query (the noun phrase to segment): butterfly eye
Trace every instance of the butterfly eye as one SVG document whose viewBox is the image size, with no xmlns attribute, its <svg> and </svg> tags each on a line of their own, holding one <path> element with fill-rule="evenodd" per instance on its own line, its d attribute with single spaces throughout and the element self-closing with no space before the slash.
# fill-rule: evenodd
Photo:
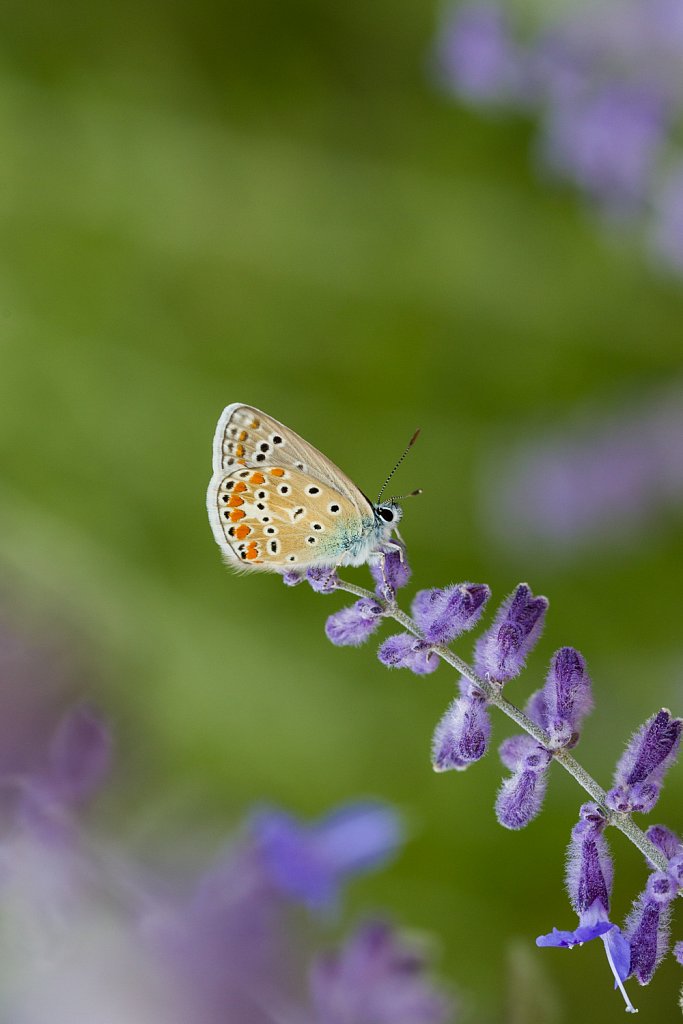
<svg viewBox="0 0 683 1024">
<path fill-rule="evenodd" d="M 383 520 L 388 523 L 393 522 L 394 518 L 394 514 L 392 510 L 387 508 L 378 508 L 378 513 Z"/>
</svg>

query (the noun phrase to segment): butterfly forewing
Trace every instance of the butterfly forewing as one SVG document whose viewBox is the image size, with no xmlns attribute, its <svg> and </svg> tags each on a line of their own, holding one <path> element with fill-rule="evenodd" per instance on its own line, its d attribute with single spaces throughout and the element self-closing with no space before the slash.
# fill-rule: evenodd
<svg viewBox="0 0 683 1024">
<path fill-rule="evenodd" d="M 209 492 L 209 501 L 215 500 L 215 506 L 209 510 L 217 539 L 233 563 L 249 568 L 277 570 L 308 567 L 317 564 L 336 565 L 347 541 L 359 538 L 367 528 L 353 503 L 339 491 L 325 482 L 297 469 L 270 465 L 257 468 L 237 464 Z"/>
<path fill-rule="evenodd" d="M 233 472 L 240 467 L 260 469 L 275 467 L 293 470 L 325 483 L 350 501 L 361 515 L 368 515 L 372 509 L 369 501 L 349 478 L 319 451 L 293 431 L 266 414 L 250 406 L 235 403 L 225 409 L 218 423 L 214 440 L 213 468 L 215 474 Z"/>
</svg>

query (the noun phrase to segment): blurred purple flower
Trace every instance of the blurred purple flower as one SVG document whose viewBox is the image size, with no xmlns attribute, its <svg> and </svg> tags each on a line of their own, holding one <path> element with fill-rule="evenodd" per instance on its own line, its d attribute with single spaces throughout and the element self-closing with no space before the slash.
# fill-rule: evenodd
<svg viewBox="0 0 683 1024">
<path fill-rule="evenodd" d="M 646 812 L 651 811 L 658 799 L 665 773 L 677 757 L 683 725 L 683 720 L 673 717 L 668 709 L 663 709 L 650 718 L 632 737 L 615 770 L 613 787 L 607 795 L 607 803 L 612 809 L 623 812 L 637 811 Z"/>
<path fill-rule="evenodd" d="M 679 964 L 683 965 L 683 941 L 679 941 L 674 945 L 673 949 L 673 953 L 675 958 Z"/>
<path fill-rule="evenodd" d="M 370 922 L 358 929 L 340 951 L 319 957 L 314 963 L 310 979 L 313 1006 L 318 1024 L 443 1024 L 452 1019 L 452 1008 L 444 995 L 437 991 L 427 977 L 428 965 L 424 954 L 414 942 L 410 943 L 400 938 L 390 925 L 380 922 Z"/>
<path fill-rule="evenodd" d="M 386 864 L 396 853 L 403 841 L 403 830 L 398 815 L 386 804 L 368 801 L 350 804 L 337 810 L 312 825 L 302 824 L 289 814 L 278 810 L 261 810 L 252 817 L 251 832 L 268 877 L 275 887 L 290 898 L 303 903 L 312 909 L 327 911 L 337 906 L 341 885 L 349 878 L 378 868 Z"/>
<path fill-rule="evenodd" d="M 493 3 L 471 3 L 454 8 L 443 24 L 437 42 L 437 72 L 444 86 L 468 101 L 479 104 L 487 104 L 510 101 L 510 97 L 515 94 L 521 75 L 518 54 L 503 7 Z"/>
<path fill-rule="evenodd" d="M 493 626 L 477 641 L 475 658 L 478 669 L 492 679 L 501 682 L 508 681 L 520 673 L 526 661 L 526 657 L 540 637 L 548 604 L 547 597 L 533 597 L 528 584 L 522 582 L 499 608 Z"/>
</svg>

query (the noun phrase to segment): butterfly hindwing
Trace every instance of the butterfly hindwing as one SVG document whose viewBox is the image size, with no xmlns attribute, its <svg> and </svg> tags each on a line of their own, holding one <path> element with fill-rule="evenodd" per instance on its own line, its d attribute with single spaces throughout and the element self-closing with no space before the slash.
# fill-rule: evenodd
<svg viewBox="0 0 683 1024">
<path fill-rule="evenodd" d="M 237 462 L 208 489 L 209 512 L 215 536 L 231 563 L 248 568 L 277 571 L 321 565 L 335 566 L 349 545 L 367 534 L 371 520 L 361 518 L 352 500 L 325 482 L 295 468 L 269 464 L 252 467 Z"/>
</svg>

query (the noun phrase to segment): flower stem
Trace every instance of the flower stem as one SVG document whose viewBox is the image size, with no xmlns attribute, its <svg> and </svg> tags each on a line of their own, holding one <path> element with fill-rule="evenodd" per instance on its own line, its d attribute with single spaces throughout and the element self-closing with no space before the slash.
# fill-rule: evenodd
<svg viewBox="0 0 683 1024">
<path fill-rule="evenodd" d="M 633 821 L 630 814 L 611 810 L 606 804 L 606 793 L 576 759 L 565 749 L 552 751 L 554 760 L 565 769 L 603 810 L 610 825 L 620 830 L 641 852 L 652 864 L 662 871 L 667 870 L 667 860 L 665 856 Z M 431 650 L 483 692 L 488 702 L 498 708 L 543 747 L 552 750 L 551 740 L 548 734 L 534 722 L 519 708 L 503 696 L 503 688 L 501 684 L 479 677 L 469 665 L 447 646 L 433 645 Z M 393 619 L 415 636 L 422 638 L 422 634 L 414 621 L 393 602 L 378 598 L 375 593 L 339 578 L 336 587 L 360 598 L 369 598 L 383 607 L 385 616 Z"/>
</svg>

